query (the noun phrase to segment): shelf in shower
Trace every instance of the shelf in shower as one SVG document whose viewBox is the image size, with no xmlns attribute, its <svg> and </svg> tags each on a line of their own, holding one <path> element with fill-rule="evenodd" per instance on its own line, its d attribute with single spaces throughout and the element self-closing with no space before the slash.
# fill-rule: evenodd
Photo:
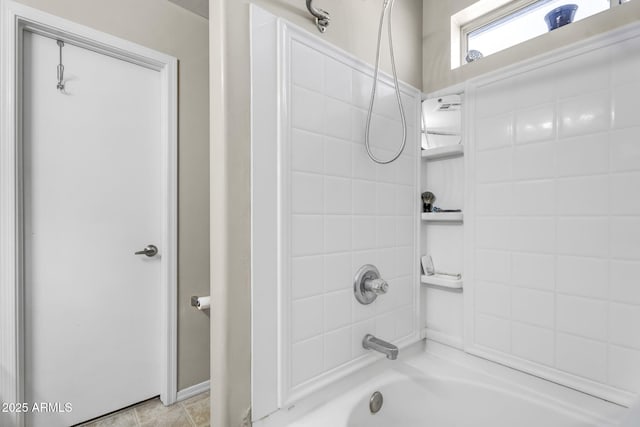
<svg viewBox="0 0 640 427">
<path fill-rule="evenodd" d="M 428 160 L 443 159 L 441 158 L 455 157 L 463 155 L 464 151 L 464 146 L 461 144 L 457 144 L 455 145 L 451 145 L 439 147 L 431 148 L 422 151 L 422 158 Z"/>
<path fill-rule="evenodd" d="M 433 275 L 421 275 L 421 283 L 438 287 L 452 289 L 463 289 L 463 280 L 444 275 L 435 274 Z"/>
<path fill-rule="evenodd" d="M 427 212 L 421 214 L 422 221 L 445 222 L 463 222 L 463 212 Z"/>
</svg>

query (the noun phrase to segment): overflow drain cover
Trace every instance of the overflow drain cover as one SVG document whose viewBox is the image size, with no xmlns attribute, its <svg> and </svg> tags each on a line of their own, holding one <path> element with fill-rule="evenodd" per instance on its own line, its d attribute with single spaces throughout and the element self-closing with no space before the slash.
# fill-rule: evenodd
<svg viewBox="0 0 640 427">
<path fill-rule="evenodd" d="M 372 414 L 379 412 L 382 407 L 383 403 L 383 396 L 379 391 L 375 391 L 371 396 L 370 398 L 369 405 L 370 410 Z"/>
</svg>

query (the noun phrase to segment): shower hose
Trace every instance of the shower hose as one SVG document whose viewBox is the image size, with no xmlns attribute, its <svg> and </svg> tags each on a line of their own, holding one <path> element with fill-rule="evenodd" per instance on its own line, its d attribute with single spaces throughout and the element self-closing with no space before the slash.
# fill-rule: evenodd
<svg viewBox="0 0 640 427">
<path fill-rule="evenodd" d="M 396 160 L 402 153 L 406 145 L 407 131 L 407 125 L 400 92 L 396 69 L 392 37 L 392 12 L 395 0 L 385 0 L 383 6 L 379 24 L 374 76 L 370 102 L 366 121 L 365 140 L 365 145 L 368 156 L 375 162 L 379 164 L 388 164 Z M 382 31 L 387 8 L 388 8 L 388 35 L 390 55 L 395 92 L 402 124 L 403 133 L 402 142 L 399 150 L 393 157 L 388 160 L 382 160 L 377 158 L 372 152 L 370 144 L 370 130 L 374 103 L 378 80 L 380 56 Z"/>
</svg>

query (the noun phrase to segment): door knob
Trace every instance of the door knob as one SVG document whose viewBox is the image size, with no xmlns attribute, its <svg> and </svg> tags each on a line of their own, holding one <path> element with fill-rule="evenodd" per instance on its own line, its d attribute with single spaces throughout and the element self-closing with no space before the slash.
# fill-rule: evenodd
<svg viewBox="0 0 640 427">
<path fill-rule="evenodd" d="M 149 244 L 143 250 L 135 252 L 135 255 L 145 255 L 148 257 L 152 257 L 158 254 L 158 249 L 155 245 Z"/>
</svg>

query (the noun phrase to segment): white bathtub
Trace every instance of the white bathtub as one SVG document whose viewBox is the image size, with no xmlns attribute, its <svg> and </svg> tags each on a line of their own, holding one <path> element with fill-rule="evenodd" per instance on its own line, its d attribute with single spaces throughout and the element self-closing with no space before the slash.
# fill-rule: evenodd
<svg viewBox="0 0 640 427">
<path fill-rule="evenodd" d="M 289 427 L 527 427 L 599 427 L 618 426 L 625 413 L 624 408 L 549 382 L 463 353 L 435 343 L 430 343 L 428 351 L 421 350 L 395 361 L 384 361 L 372 368 L 368 379 L 342 392 L 335 390 L 334 398 L 323 404 L 318 404 L 295 422 L 288 423 Z M 378 413 L 372 414 L 369 408 L 369 398 L 375 390 L 382 393 L 385 402 Z"/>
</svg>

